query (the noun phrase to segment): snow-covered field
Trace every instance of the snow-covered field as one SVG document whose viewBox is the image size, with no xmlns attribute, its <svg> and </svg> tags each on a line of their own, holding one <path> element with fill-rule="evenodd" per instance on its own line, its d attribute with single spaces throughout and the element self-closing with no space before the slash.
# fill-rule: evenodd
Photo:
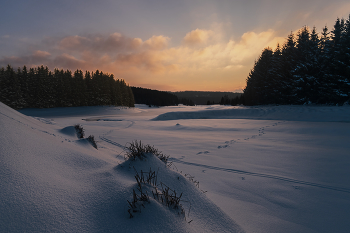
<svg viewBox="0 0 350 233">
<path fill-rule="evenodd" d="M 23 109 L 20 113 L 0 103 L 0 232 L 270 232 L 350 232 L 350 107 L 308 106 L 270 106 L 248 107 L 209 106 L 151 108 L 141 105 L 131 109 L 115 107 L 90 107 L 43 109 Z M 132 200 L 132 190 L 137 188 L 134 172 L 151 169 L 158 172 L 158 181 L 183 194 L 181 203 L 185 211 L 185 216 L 151 198 L 133 218 L 129 218 L 127 200 Z M 170 156 L 168 167 L 151 155 L 146 161 L 124 161 L 124 148 L 135 139 L 151 145 Z M 77 138 L 73 127 L 76 123 L 83 126 L 86 136 L 94 135 L 98 145 L 98 151 L 85 140 Z"/>
</svg>

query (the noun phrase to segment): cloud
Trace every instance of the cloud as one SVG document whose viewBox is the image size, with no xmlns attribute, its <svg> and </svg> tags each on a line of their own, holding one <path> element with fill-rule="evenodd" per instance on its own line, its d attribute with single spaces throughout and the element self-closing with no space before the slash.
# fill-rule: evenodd
<svg viewBox="0 0 350 233">
<path fill-rule="evenodd" d="M 160 35 L 162 36 L 153 36 L 149 39 L 144 42 L 143 44 L 146 49 L 148 48 L 151 49 L 160 50 L 165 49 L 168 45 L 168 41 L 169 43 L 170 39 L 171 38 Z"/>
<path fill-rule="evenodd" d="M 38 58 L 46 58 L 51 55 L 49 52 L 45 51 L 38 50 L 34 52 L 33 57 Z"/>
<path fill-rule="evenodd" d="M 49 60 L 51 55 L 49 52 L 45 51 L 38 50 L 27 56 L 17 56 L 3 57 L 0 61 L 0 66 L 5 66 L 9 64 L 14 67 L 20 67 L 24 65 L 31 67 L 34 66 L 38 66 L 44 64 L 50 65 L 53 63 Z"/>
<path fill-rule="evenodd" d="M 64 53 L 65 54 L 58 55 L 53 61 L 56 67 L 59 68 L 63 68 L 73 70 L 80 69 L 84 69 L 86 66 L 86 62 L 83 60 L 78 59 L 71 55 Z"/>
<path fill-rule="evenodd" d="M 102 53 L 114 51 L 126 50 L 131 49 L 135 49 L 141 46 L 142 40 L 138 38 L 130 38 L 123 35 L 119 33 L 113 33 L 107 36 L 97 35 L 91 35 L 84 37 L 78 35 L 65 37 L 60 40 L 56 43 L 60 50 L 75 51 L 80 51 L 91 50 Z M 52 40 L 46 39 L 48 42 L 49 40 L 52 44 Z"/>
<path fill-rule="evenodd" d="M 133 49 L 138 46 L 140 46 L 131 38 L 129 38 L 124 36 L 119 33 L 114 33 L 105 38 L 101 37 L 95 38 L 93 46 L 99 50 L 106 51 L 111 50 L 113 51 L 123 49 Z"/>
<path fill-rule="evenodd" d="M 196 45 L 206 43 L 211 36 L 213 35 L 213 31 L 209 30 L 205 30 L 197 29 L 195 30 L 190 31 L 192 32 L 187 33 L 185 37 L 183 39 L 183 43 L 186 45 Z"/>
<path fill-rule="evenodd" d="M 248 60 L 252 62 L 252 58 L 259 56 L 262 50 L 267 47 L 274 48 L 280 43 L 284 42 L 285 38 L 277 36 L 275 31 L 271 29 L 258 33 L 252 31 L 244 33 L 241 38 L 239 42 L 237 43 L 231 39 L 227 46 L 229 51 L 232 63 L 244 62 L 244 63 Z"/>
<path fill-rule="evenodd" d="M 83 49 L 90 44 L 90 40 L 88 38 L 79 36 L 75 35 L 77 36 L 71 36 L 63 38 L 60 42 L 59 40 L 59 47 L 62 49 L 71 49 L 76 50 Z"/>
<path fill-rule="evenodd" d="M 230 91 L 243 88 L 246 77 L 254 64 L 254 61 L 265 47 L 275 47 L 278 41 L 284 41 L 284 38 L 279 38 L 273 29 L 259 32 L 252 31 L 244 33 L 238 40 L 230 39 L 224 40 L 220 33 L 215 33 L 211 30 L 196 29 L 186 34 L 181 44 L 174 46 L 170 46 L 170 38 L 163 35 L 155 35 L 144 41 L 139 38 L 133 38 L 117 33 L 105 35 L 68 36 L 60 39 L 46 38 L 39 48 L 28 55 L 13 57 L 3 57 L 0 61 L 0 65 L 5 66 L 10 63 L 13 67 L 26 65 L 30 66 L 47 65 L 51 69 L 57 68 L 64 69 L 101 70 L 105 72 L 112 73 L 118 78 L 123 78 L 132 85 L 140 86 L 142 84 L 148 87 L 166 87 L 170 90 L 221 90 Z"/>
<path fill-rule="evenodd" d="M 149 72 L 152 74 L 161 73 L 171 72 L 177 69 L 177 66 L 170 61 L 166 59 L 165 53 L 167 53 L 166 50 L 164 52 L 151 50 L 149 51 L 144 51 L 139 53 L 125 54 L 120 54 L 114 62 L 114 66 L 121 70 L 127 70 L 132 71 L 137 70 Z"/>
<path fill-rule="evenodd" d="M 132 67 L 134 68 L 147 70 L 153 72 L 158 72 L 160 68 L 161 64 L 161 60 L 157 59 L 156 54 L 155 54 L 151 52 L 141 52 L 143 53 L 125 54 L 120 54 L 115 61 L 116 65 L 121 66 L 128 68 Z"/>
<path fill-rule="evenodd" d="M 13 67 L 21 66 L 25 64 L 26 64 L 27 59 L 25 58 L 27 57 L 10 56 L 11 57 L 6 56 L 1 59 L 0 60 L 0 66 L 3 67 L 7 66 L 9 64 Z"/>
<path fill-rule="evenodd" d="M 83 37 L 78 35 L 65 37 L 56 42 L 52 39 L 46 38 L 46 43 L 56 45 L 59 50 L 69 52 L 76 52 L 91 51 L 102 54 L 105 53 L 119 53 L 128 51 L 149 50 L 160 50 L 165 49 L 168 45 L 170 38 L 162 35 L 154 36 L 145 41 L 139 38 L 131 38 L 123 35 L 116 32 L 106 36 L 100 35 L 91 35 Z"/>
</svg>

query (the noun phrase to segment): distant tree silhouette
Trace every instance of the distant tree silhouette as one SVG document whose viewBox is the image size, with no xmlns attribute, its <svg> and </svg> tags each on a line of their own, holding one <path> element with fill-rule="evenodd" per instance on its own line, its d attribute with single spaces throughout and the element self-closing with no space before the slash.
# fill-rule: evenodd
<svg viewBox="0 0 350 233">
<path fill-rule="evenodd" d="M 191 106 L 195 106 L 195 102 L 194 104 L 193 100 L 185 98 L 181 98 L 179 101 L 179 103 L 183 104 L 184 105 Z"/>
<path fill-rule="evenodd" d="M 105 105 L 114 105 L 134 107 L 134 97 L 131 88 L 126 84 L 124 80 L 115 79 L 113 74 L 105 74 L 99 71 L 93 72 L 86 71 L 84 76 L 82 70 L 76 70 L 73 75 L 70 69 L 66 71 L 55 69 L 53 73 L 46 67 L 42 66 L 35 68 L 30 68 L 28 73 L 27 67 L 19 68 L 15 71 L 9 64 L 6 69 L 3 66 L 0 70 L 0 101 L 15 109 L 26 108 L 40 108 L 61 107 L 82 106 Z"/>
<path fill-rule="evenodd" d="M 145 104 L 151 106 L 171 106 L 178 105 L 179 103 L 177 96 L 168 92 L 162 91 L 154 90 L 138 87 L 131 87 L 132 92 L 134 93 L 135 103 L 140 104 Z"/>
</svg>

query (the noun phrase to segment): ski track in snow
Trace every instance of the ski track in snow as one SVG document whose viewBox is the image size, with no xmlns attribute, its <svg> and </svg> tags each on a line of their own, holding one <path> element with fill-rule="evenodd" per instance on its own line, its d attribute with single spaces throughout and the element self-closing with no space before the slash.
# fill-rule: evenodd
<svg viewBox="0 0 350 233">
<path fill-rule="evenodd" d="M 99 138 L 105 142 L 106 142 L 115 146 L 122 148 L 124 150 L 128 149 L 124 146 L 114 141 L 107 138 L 105 137 L 110 134 L 114 131 L 117 130 L 121 130 L 119 129 L 112 129 L 110 130 L 102 135 L 103 136 L 99 135 Z M 83 119 L 81 120 L 90 121 L 125 121 L 122 119 L 105 119 L 97 117 L 92 118 Z M 132 127 L 135 123 L 135 121 L 125 120 L 131 123 L 130 124 L 124 128 L 121 129 L 127 129 Z"/>
<path fill-rule="evenodd" d="M 118 143 L 107 138 L 103 136 L 99 136 L 100 139 L 115 146 L 122 148 L 124 150 L 125 150 L 127 149 L 128 148 Z"/>
<path fill-rule="evenodd" d="M 126 149 L 128 148 L 114 141 L 107 138 L 106 137 L 107 135 L 112 133 L 115 129 L 111 129 L 113 130 L 110 130 L 101 136 L 100 134 L 99 138 L 102 140 L 108 143 L 121 148 L 124 150 L 128 150 Z M 131 127 L 136 123 L 133 121 L 129 121 L 130 123 L 130 125 L 129 125 L 122 129 L 126 129 Z M 118 130 L 120 130 L 120 129 L 116 129 Z M 119 120 L 122 121 L 124 120 Z"/>
<path fill-rule="evenodd" d="M 174 158 L 169 158 L 169 161 L 182 164 L 200 167 L 203 168 L 214 170 L 227 172 L 239 174 L 247 175 L 265 178 L 273 179 L 287 182 L 305 185 L 321 188 L 326 189 L 348 193 L 350 193 L 350 189 L 341 187 L 338 187 L 320 184 L 311 182 L 294 179 L 275 175 L 272 175 L 261 173 L 252 172 L 234 169 L 224 168 L 207 165 L 201 164 L 182 161 L 182 160 Z"/>
</svg>

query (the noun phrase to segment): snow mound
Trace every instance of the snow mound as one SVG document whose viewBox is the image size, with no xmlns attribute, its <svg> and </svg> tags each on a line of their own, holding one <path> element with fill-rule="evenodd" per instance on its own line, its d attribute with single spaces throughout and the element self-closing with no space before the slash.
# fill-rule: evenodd
<svg viewBox="0 0 350 233">
<path fill-rule="evenodd" d="M 176 210 L 163 204 L 152 195 L 152 191 L 155 192 L 154 185 L 144 184 L 143 188 L 149 195 L 151 201 L 140 208 L 140 212 L 135 214 L 129 221 L 136 224 L 130 224 L 127 229 L 131 232 L 223 232 L 244 232 L 241 228 L 220 209 L 212 203 L 198 187 L 184 176 L 171 168 L 168 167 L 153 154 L 148 154 L 146 159 L 133 161 L 128 160 L 114 168 L 118 177 L 122 177 L 128 184 L 126 188 L 126 194 L 125 199 L 132 200 L 133 189 L 139 194 L 137 190 L 137 183 L 134 175 L 143 173 L 148 173 L 153 170 L 157 175 L 157 183 L 156 187 L 160 189 L 162 185 L 176 192 L 177 196 L 182 194 L 180 203 L 184 211 L 184 214 L 179 214 L 179 210 Z M 161 224 L 155 226 L 146 224 L 148 222 L 161 222 Z"/>
<path fill-rule="evenodd" d="M 77 137 L 75 127 L 73 126 L 66 126 L 68 127 L 64 127 L 64 128 L 59 130 L 59 132 L 65 135 L 67 135 L 73 137 Z"/>
</svg>

